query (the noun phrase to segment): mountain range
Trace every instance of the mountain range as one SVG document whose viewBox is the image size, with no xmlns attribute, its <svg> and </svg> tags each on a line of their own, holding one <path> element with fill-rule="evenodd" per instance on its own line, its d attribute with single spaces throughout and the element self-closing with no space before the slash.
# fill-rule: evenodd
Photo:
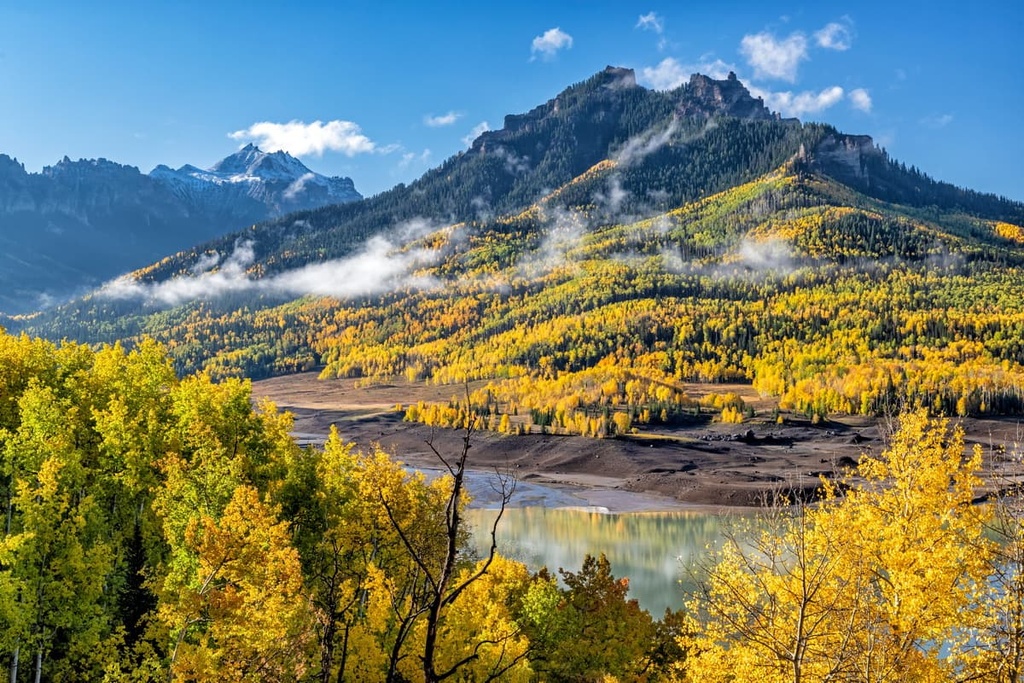
<svg viewBox="0 0 1024 683">
<path fill-rule="evenodd" d="M 640 87 L 629 69 L 609 67 L 526 113 L 506 116 L 502 129 L 482 133 L 472 145 L 415 181 L 359 202 L 295 212 L 189 248 L 117 280 L 96 292 L 27 320 L 7 321 L 11 327 L 54 338 L 131 343 L 147 335 L 165 343 L 180 371 L 203 369 L 215 376 L 263 376 L 317 368 L 327 377 L 394 378 L 441 383 L 487 380 L 487 393 L 473 396 L 472 409 L 573 433 L 609 434 L 594 422 L 614 404 L 638 424 L 672 423 L 693 408 L 680 383 L 743 381 L 809 415 L 843 412 L 875 413 L 908 402 L 963 415 L 1024 409 L 1024 204 L 938 182 L 888 155 L 867 136 L 845 134 L 830 126 L 781 118 L 732 75 L 721 81 L 697 74 L 674 91 L 661 92 Z M 466 414 L 437 409 L 409 415 L 436 423 L 466 421 Z"/>
<path fill-rule="evenodd" d="M 188 164 L 176 170 L 160 165 L 147 175 L 132 167 L 101 159 L 71 161 L 68 157 L 38 173 L 27 173 L 22 164 L 3 154 L 0 158 L 0 312 L 23 313 L 78 295 L 113 277 L 190 246 L 255 223 L 293 211 L 362 199 L 349 178 L 326 177 L 312 172 L 297 159 L 284 152 L 266 153 L 250 144 L 204 171 Z"/>
</svg>

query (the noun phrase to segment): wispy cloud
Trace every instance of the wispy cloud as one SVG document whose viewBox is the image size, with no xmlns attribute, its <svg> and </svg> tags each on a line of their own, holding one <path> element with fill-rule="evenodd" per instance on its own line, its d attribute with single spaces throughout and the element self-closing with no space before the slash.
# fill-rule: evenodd
<svg viewBox="0 0 1024 683">
<path fill-rule="evenodd" d="M 819 47 L 840 51 L 848 50 L 852 44 L 853 34 L 850 20 L 844 17 L 843 22 L 831 22 L 813 34 Z"/>
<path fill-rule="evenodd" d="M 944 114 L 933 114 L 921 119 L 920 123 L 925 126 L 932 129 L 938 129 L 943 128 L 948 125 L 954 120 L 954 116 L 948 112 Z"/>
<path fill-rule="evenodd" d="M 582 213 L 560 207 L 545 207 L 543 215 L 544 227 L 540 243 L 535 250 L 522 255 L 516 266 L 520 274 L 529 278 L 541 276 L 557 268 L 569 265 L 573 262 L 572 251 L 580 245 L 589 227 L 587 216 Z"/>
<path fill-rule="evenodd" d="M 212 298 L 252 290 L 254 281 L 247 274 L 247 268 L 254 262 L 254 246 L 252 241 L 240 241 L 226 258 L 215 252 L 201 255 L 191 269 L 192 275 L 175 277 L 161 283 L 142 283 L 129 276 L 123 276 L 104 285 L 98 292 L 97 296 L 114 299 L 138 299 L 169 306 L 176 306 L 191 300 Z"/>
<path fill-rule="evenodd" d="M 441 115 L 428 115 L 424 117 L 424 123 L 429 127 L 443 127 L 453 125 L 463 114 L 453 111 L 449 111 L 448 113 Z"/>
<path fill-rule="evenodd" d="M 429 276 L 417 276 L 414 271 L 437 263 L 442 255 L 440 251 L 420 248 L 404 250 L 399 249 L 399 244 L 435 231 L 437 227 L 428 221 L 410 222 L 400 230 L 397 243 L 387 236 L 377 235 L 369 239 L 361 251 L 347 258 L 320 263 L 309 264 L 299 269 L 285 272 L 270 279 L 266 285 L 270 290 L 294 296 L 313 295 L 344 299 L 375 294 L 410 287 L 421 289 L 434 288 L 438 282 Z"/>
<path fill-rule="evenodd" d="M 834 105 L 843 99 L 844 91 L 839 85 L 826 88 L 817 93 L 810 91 L 795 93 L 789 91 L 783 92 L 772 92 L 752 86 L 748 88 L 753 96 L 762 98 L 770 109 L 788 117 L 800 117 L 805 115 L 818 113 Z"/>
<path fill-rule="evenodd" d="M 491 129 L 487 121 L 482 121 L 471 129 L 471 131 L 465 136 L 462 139 L 463 144 L 467 146 L 467 147 L 472 145 L 473 141 L 483 133 Z"/>
<path fill-rule="evenodd" d="M 653 32 L 658 36 L 657 47 L 659 51 L 664 51 L 668 45 L 668 41 L 664 36 L 664 18 L 652 11 L 639 16 L 635 28 Z"/>
<path fill-rule="evenodd" d="M 720 80 L 726 78 L 729 72 L 735 70 L 733 66 L 726 63 L 720 59 L 702 59 L 698 64 L 683 64 L 674 58 L 667 57 L 654 67 L 646 67 L 641 70 L 640 82 L 656 90 L 672 90 L 686 82 L 691 74 L 701 73 Z"/>
<path fill-rule="evenodd" d="M 525 156 L 521 156 L 517 155 L 512 151 L 504 147 L 499 146 L 494 150 L 494 154 L 504 159 L 506 171 L 514 175 L 519 175 L 526 172 L 530 169 L 530 159 Z"/>
<path fill-rule="evenodd" d="M 613 157 L 620 166 L 627 166 L 637 162 L 666 145 L 678 129 L 678 120 L 674 117 L 664 130 L 651 129 L 629 139 Z"/>
<path fill-rule="evenodd" d="M 744 36 L 741 41 L 740 52 L 754 69 L 756 78 L 772 78 L 795 82 L 799 63 L 807 58 L 808 45 L 805 36 L 801 33 L 794 33 L 784 39 L 778 39 L 768 31 Z"/>
<path fill-rule="evenodd" d="M 534 38 L 531 45 L 531 60 L 536 59 L 538 56 L 545 61 L 553 59 L 560 50 L 572 48 L 573 40 L 572 36 L 562 30 L 558 27 L 555 27 Z"/>
<path fill-rule="evenodd" d="M 315 155 L 320 157 L 326 151 L 336 151 L 350 157 L 363 153 L 384 152 L 393 151 L 392 147 L 381 148 L 361 131 L 361 127 L 352 121 L 334 120 L 325 123 L 318 120 L 309 123 L 293 120 L 286 123 L 277 123 L 266 121 L 255 123 L 248 128 L 229 133 L 230 138 L 241 141 L 254 141 L 265 151 L 284 151 L 295 156 Z"/>
<path fill-rule="evenodd" d="M 370 295 L 407 287 L 428 288 L 436 286 L 438 282 L 427 276 L 417 275 L 415 270 L 436 264 L 443 256 L 443 250 L 403 247 L 444 227 L 424 219 L 415 219 L 397 226 L 389 235 L 377 235 L 369 239 L 358 251 L 347 257 L 309 265 L 265 278 L 254 278 L 248 271 L 255 259 L 254 243 L 248 240 L 237 242 L 231 254 L 224 258 L 215 252 L 201 255 L 188 276 L 181 276 L 157 283 L 143 283 L 126 276 L 108 283 L 97 292 L 98 296 L 116 299 L 138 299 L 161 305 L 174 306 L 195 300 L 207 300 L 230 294 L 259 293 L 293 296 L 330 296 L 343 299 Z"/>
<path fill-rule="evenodd" d="M 311 172 L 304 174 L 290 184 L 283 193 L 283 197 L 288 200 L 293 199 L 304 190 L 306 183 L 314 178 L 316 175 Z"/>
<path fill-rule="evenodd" d="M 792 251 L 788 243 L 779 239 L 770 239 L 762 241 L 757 241 L 747 238 L 740 243 L 737 251 L 740 261 L 745 267 L 757 271 L 777 270 L 788 271 L 792 269 Z"/>
<path fill-rule="evenodd" d="M 398 164 L 399 169 L 405 170 L 415 163 L 422 165 L 428 165 L 432 156 L 432 152 L 428 147 L 420 153 L 410 152 L 403 153 L 403 154 Z"/>
<path fill-rule="evenodd" d="M 862 88 L 858 88 L 849 92 L 847 96 L 851 104 L 854 108 L 866 113 L 870 113 L 872 109 L 873 103 L 872 99 L 868 91 Z"/>
<path fill-rule="evenodd" d="M 662 17 L 652 11 L 639 17 L 635 28 L 650 30 L 660 35 L 664 30 L 664 21 Z"/>
</svg>

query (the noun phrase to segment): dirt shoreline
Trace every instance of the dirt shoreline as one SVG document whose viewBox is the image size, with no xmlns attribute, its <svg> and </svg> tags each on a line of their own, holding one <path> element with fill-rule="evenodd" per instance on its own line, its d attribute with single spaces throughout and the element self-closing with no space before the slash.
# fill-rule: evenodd
<svg viewBox="0 0 1024 683">
<path fill-rule="evenodd" d="M 848 416 L 816 425 L 788 415 L 785 424 L 756 418 L 739 426 L 705 422 L 683 427 L 647 430 L 629 438 L 592 439 L 569 436 L 539 435 L 504 436 L 489 432 L 473 433 L 468 464 L 476 472 L 507 471 L 521 481 L 566 491 L 584 502 L 584 506 L 613 512 L 686 510 L 719 512 L 761 505 L 775 495 L 812 497 L 822 477 L 836 477 L 855 465 L 864 453 L 877 455 L 885 449 L 886 421 Z M 266 397 L 295 415 L 294 435 L 303 443 L 323 443 L 333 423 L 345 439 L 364 449 L 377 443 L 400 460 L 416 468 L 437 468 L 439 464 L 427 441 L 444 454 L 458 454 L 462 445 L 462 432 L 403 422 L 393 406 L 417 400 L 448 401 L 452 387 L 385 385 L 361 387 L 351 380 L 318 381 L 315 374 L 307 373 L 253 382 L 254 398 Z M 969 449 L 978 444 L 984 449 L 986 490 L 996 488 L 996 482 L 1022 475 L 1016 445 L 1022 433 L 1020 419 L 962 419 Z M 762 398 L 748 396 L 761 415 L 772 409 Z"/>
</svg>

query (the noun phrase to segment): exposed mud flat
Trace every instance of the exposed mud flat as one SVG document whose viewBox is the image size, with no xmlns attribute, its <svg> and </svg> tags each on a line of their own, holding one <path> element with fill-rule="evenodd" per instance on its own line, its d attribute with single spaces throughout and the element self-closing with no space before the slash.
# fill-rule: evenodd
<svg viewBox="0 0 1024 683">
<path fill-rule="evenodd" d="M 784 414 L 785 424 L 757 417 L 739 426 L 700 421 L 688 426 L 646 430 L 627 438 L 590 439 L 572 436 L 540 435 L 505 436 L 485 431 L 472 434 L 469 467 L 482 472 L 506 471 L 522 482 L 560 488 L 586 506 L 614 511 L 660 510 L 757 506 L 780 494 L 812 500 L 822 478 L 839 478 L 866 454 L 881 454 L 892 427 L 890 421 L 848 416 L 816 424 L 804 419 Z M 459 454 L 464 433 L 404 422 L 394 406 L 419 401 L 446 401 L 463 390 L 449 386 L 408 385 L 403 381 L 359 388 L 353 380 L 319 381 L 313 372 L 254 382 L 254 397 L 266 397 L 295 415 L 294 435 L 303 443 L 323 443 L 333 423 L 344 438 L 365 449 L 375 443 L 413 467 L 435 468 L 440 465 L 428 442 L 444 455 Z M 1024 428 L 1019 418 L 956 420 L 966 431 L 968 448 L 980 444 L 985 455 L 985 493 L 1021 476 L 1018 442 L 1024 445 Z M 774 406 L 742 385 L 729 387 L 693 385 L 687 392 L 698 397 L 703 391 L 739 390 L 759 414 L 770 414 Z"/>
</svg>

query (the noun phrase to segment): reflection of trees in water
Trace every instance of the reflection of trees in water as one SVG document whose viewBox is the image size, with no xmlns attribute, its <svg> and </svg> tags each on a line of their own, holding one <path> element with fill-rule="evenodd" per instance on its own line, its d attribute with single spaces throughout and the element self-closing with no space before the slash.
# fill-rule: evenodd
<svg viewBox="0 0 1024 683">
<path fill-rule="evenodd" d="M 586 554 L 597 555 L 604 552 L 610 561 L 615 575 L 630 577 L 630 596 L 638 599 L 641 605 L 655 615 L 661 614 L 667 606 L 676 609 L 682 606 L 682 590 L 680 582 L 688 565 L 721 537 L 722 528 L 727 522 L 722 516 L 709 513 L 677 512 L 607 514 L 581 510 L 537 508 L 515 508 L 506 510 L 499 529 L 500 552 L 528 564 L 532 570 L 545 566 L 554 571 L 560 568 L 577 570 Z M 489 523 L 495 511 L 467 510 L 474 547 L 487 547 Z"/>
</svg>

